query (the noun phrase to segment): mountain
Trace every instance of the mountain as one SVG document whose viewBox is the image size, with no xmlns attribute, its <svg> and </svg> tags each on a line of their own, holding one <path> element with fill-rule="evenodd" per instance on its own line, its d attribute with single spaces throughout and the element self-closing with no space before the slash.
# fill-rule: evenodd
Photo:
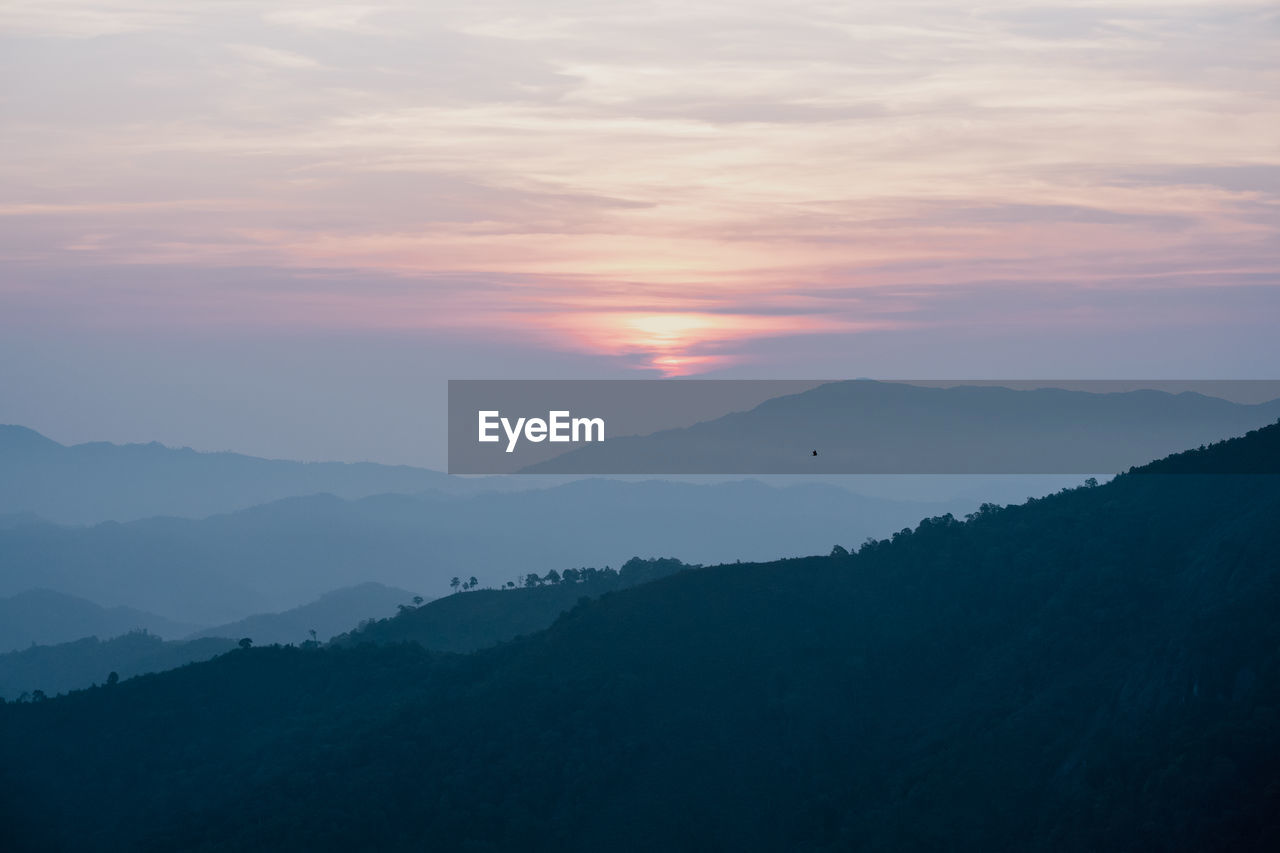
<svg viewBox="0 0 1280 853">
<path fill-rule="evenodd" d="M 446 593 L 451 576 L 477 576 L 483 585 L 499 585 L 518 575 L 576 566 L 616 566 L 632 556 L 668 555 L 703 563 L 828 551 L 836 541 L 850 543 L 897 529 L 925 514 L 954 507 L 871 499 L 834 487 L 814 485 L 776 488 L 753 482 L 694 485 L 681 483 L 586 480 L 544 490 L 456 497 L 385 495 L 350 502 L 331 496 L 301 497 L 200 520 L 165 518 L 73 528 L 39 525 L 0 530 L 0 594 L 40 585 L 110 604 L 126 604 L 203 625 L 235 621 L 254 613 L 280 611 L 339 587 L 370 581 L 419 591 L 428 597 Z"/>
<path fill-rule="evenodd" d="M 922 850 L 990 851 L 1273 850 L 1280 846 L 1280 528 L 1280 425 L 1178 458 L 1181 471 L 1203 471 L 1215 453 L 1253 461 L 1238 475 L 1162 474 L 1160 464 L 1012 507 L 985 506 L 965 520 L 939 516 L 847 554 L 688 570 L 580 603 L 545 631 L 468 655 L 435 654 L 413 644 L 236 650 L 212 661 L 41 702 L 0 707 L 0 838 L 9 850 L 421 850 Z"/>
<path fill-rule="evenodd" d="M 301 643 L 309 640 L 313 630 L 317 641 L 324 642 L 337 633 L 351 630 L 362 621 L 375 619 L 396 612 L 397 607 L 409 605 L 415 593 L 373 582 L 367 582 L 326 593 L 310 603 L 279 613 L 257 614 L 238 621 L 205 629 L 192 634 L 188 639 L 215 637 L 238 639 L 248 637 L 258 644 L 280 644 Z"/>
<path fill-rule="evenodd" d="M 1193 446 L 1238 435 L 1280 419 L 1280 399 L 1260 404 L 1241 404 L 1192 392 L 1173 394 L 1152 390 L 1103 393 L 1046 388 L 1019 390 L 995 386 L 932 387 L 867 380 L 828 383 L 804 392 L 771 399 L 753 408 L 687 427 L 640 436 L 618 436 L 601 443 L 585 445 L 524 469 L 528 473 L 585 474 L 796 474 L 1109 474 Z"/>
<path fill-rule="evenodd" d="M 259 614 L 240 621 L 198 631 L 180 640 L 166 641 L 151 631 L 160 625 L 168 637 L 187 635 L 191 628 L 126 608 L 103 609 L 79 599 L 43 590 L 32 591 L 0 602 L 0 632 L 14 636 L 50 636 L 53 625 L 73 625 L 53 640 L 19 642 L 3 648 L 21 649 L 0 655 L 0 698 L 12 699 L 39 689 L 50 695 L 102 683 L 113 670 L 122 678 L 174 668 L 193 661 L 205 660 L 235 647 L 246 636 L 259 645 L 310 643 L 313 629 L 318 642 L 363 623 L 383 625 L 397 621 L 376 619 L 412 602 L 413 593 L 371 582 L 329 592 L 312 602 L 280 613 Z M 538 627 L 549 625 L 558 612 L 550 614 Z M 387 636 L 382 642 L 411 639 Z"/>
<path fill-rule="evenodd" d="M 280 613 L 255 615 L 240 621 L 205 629 L 182 640 L 165 641 L 144 629 L 132 627 L 118 637 L 103 629 L 104 641 L 93 635 L 71 642 L 35 645 L 0 655 L 0 697 L 11 701 L 39 689 L 49 696 L 105 681 L 112 670 L 122 678 L 176 668 L 190 662 L 205 660 L 236 647 L 238 639 L 248 637 L 257 645 L 308 643 L 312 629 L 321 643 L 331 637 L 339 645 L 412 642 L 439 651 L 472 651 L 544 629 L 580 601 L 690 568 L 678 560 L 631 560 L 619 570 L 586 570 L 580 582 L 577 570 L 569 570 L 566 581 L 502 590 L 476 590 L 448 596 L 414 607 L 410 592 L 371 582 L 326 593 L 314 602 Z M 47 596 L 79 603 L 78 599 L 39 591 L 12 599 L 15 613 L 22 613 L 22 603 Z M 135 627 L 137 619 L 123 622 Z M 394 612 L 393 618 L 376 618 Z"/>
<path fill-rule="evenodd" d="M 415 493 L 431 490 L 472 492 L 493 485 L 485 481 L 468 480 L 425 469 L 367 463 L 310 463 L 263 459 L 228 452 L 204 453 L 187 448 L 175 449 L 156 443 L 118 445 L 100 441 L 66 447 L 27 428 L 0 424 L 0 514 L 29 512 L 56 523 L 80 525 L 163 516 L 197 518 L 244 508 L 292 496 L 327 493 L 353 499 L 384 493 Z"/>
<path fill-rule="evenodd" d="M 672 558 L 643 559 L 631 558 L 619 569 L 568 569 L 563 574 L 556 572 L 547 580 L 529 579 L 524 586 L 502 590 L 482 589 L 443 597 L 414 608 L 405 608 L 391 618 L 370 621 L 332 640 L 337 645 L 355 646 L 364 643 L 414 642 L 430 650 L 453 652 L 470 652 L 545 629 L 562 614 L 584 600 L 647 582 L 694 567 Z"/>
<path fill-rule="evenodd" d="M 106 683 L 110 673 L 115 672 L 119 678 L 128 678 L 143 674 L 168 670 L 196 661 L 207 660 L 236 647 L 236 641 L 224 638 L 208 638 L 191 641 L 166 641 L 145 631 L 132 631 L 107 640 L 88 637 L 71 642 L 36 646 L 0 655 L 0 699 L 13 701 L 39 690 L 50 696 L 67 691 L 85 688 L 96 683 Z"/>
<path fill-rule="evenodd" d="M 0 529 L 19 527 L 35 524 L 42 524 L 47 522 L 34 513 L 24 511 L 18 512 L 0 514 Z"/>
<path fill-rule="evenodd" d="M 94 636 L 110 637 L 136 630 L 143 630 L 165 637 L 180 637 L 196 629 L 195 625 L 176 622 L 154 614 L 122 606 L 104 608 L 84 599 L 46 589 L 30 589 L 7 598 L 0 598 L 0 652 L 23 648 L 34 644 L 45 645 Z"/>
</svg>

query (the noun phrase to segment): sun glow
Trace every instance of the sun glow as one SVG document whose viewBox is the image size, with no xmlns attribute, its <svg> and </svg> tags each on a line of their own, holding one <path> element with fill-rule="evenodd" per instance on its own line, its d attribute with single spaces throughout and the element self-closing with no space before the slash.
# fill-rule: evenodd
<svg viewBox="0 0 1280 853">
<path fill-rule="evenodd" d="M 559 315 L 551 324 L 554 330 L 587 351 L 616 356 L 640 357 L 642 366 L 660 371 L 664 376 L 678 376 L 702 372 L 734 363 L 739 356 L 719 351 L 721 345 L 741 340 L 802 332 L 845 330 L 846 326 L 824 318 L 791 315 L 783 316 L 686 312 L 657 313 L 651 312 L 596 312 Z"/>
</svg>

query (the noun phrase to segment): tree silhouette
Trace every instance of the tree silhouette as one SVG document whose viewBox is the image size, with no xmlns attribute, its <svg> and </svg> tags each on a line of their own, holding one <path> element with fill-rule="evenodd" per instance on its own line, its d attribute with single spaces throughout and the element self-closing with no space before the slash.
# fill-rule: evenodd
<svg viewBox="0 0 1280 853">
<path fill-rule="evenodd" d="M 470 588 L 474 588 L 478 585 L 478 581 L 475 576 L 471 576 L 468 583 Z"/>
<path fill-rule="evenodd" d="M 418 595 L 412 598 L 412 601 L 415 606 L 421 606 L 424 600 L 422 596 Z"/>
<path fill-rule="evenodd" d="M 459 577 L 456 576 L 451 579 L 450 583 L 450 587 L 456 592 L 461 584 L 462 583 Z"/>
<path fill-rule="evenodd" d="M 108 676 L 106 682 L 107 686 L 113 686 L 117 684 L 119 680 L 119 676 L 117 672 L 111 671 Z"/>
<path fill-rule="evenodd" d="M 244 637 L 239 640 L 238 643 L 239 648 L 246 650 L 250 648 L 253 643 L 252 639 L 248 637 Z"/>
</svg>

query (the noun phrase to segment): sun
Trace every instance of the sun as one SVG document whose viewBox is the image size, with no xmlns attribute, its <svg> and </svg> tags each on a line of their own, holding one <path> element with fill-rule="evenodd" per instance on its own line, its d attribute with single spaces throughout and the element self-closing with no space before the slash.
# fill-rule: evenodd
<svg viewBox="0 0 1280 853">
<path fill-rule="evenodd" d="M 694 374 L 732 363 L 739 357 L 731 353 L 715 351 L 719 346 L 738 341 L 775 335 L 809 332 L 830 327 L 832 321 L 800 316 L 779 316 L 702 312 L 643 312 L 611 311 L 574 313 L 558 317 L 553 325 L 584 349 L 606 355 L 642 357 L 642 365 L 670 377 Z"/>
</svg>

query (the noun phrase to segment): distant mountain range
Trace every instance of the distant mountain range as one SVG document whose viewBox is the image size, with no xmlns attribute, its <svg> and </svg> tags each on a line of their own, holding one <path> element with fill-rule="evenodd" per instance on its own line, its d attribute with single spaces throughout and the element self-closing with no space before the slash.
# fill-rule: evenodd
<svg viewBox="0 0 1280 853">
<path fill-rule="evenodd" d="M 801 393 L 771 399 L 751 409 L 687 427 L 586 445 L 524 469 L 528 473 L 587 474 L 797 474 L 1112 474 L 1186 448 L 1239 435 L 1280 419 L 1280 399 L 1260 404 L 1242 404 L 1191 392 L 1175 394 L 1152 390 L 1100 393 L 1049 388 L 1018 390 L 995 386 L 932 387 L 867 380 L 828 383 Z"/>
<path fill-rule="evenodd" d="M 117 445 L 101 441 L 67 447 L 23 426 L 0 425 L 0 514 L 26 512 L 57 523 L 79 525 L 110 521 L 127 521 L 158 516 L 196 518 L 232 511 L 293 496 L 326 493 L 350 499 L 385 493 L 417 493 L 431 490 L 470 493 L 493 486 L 424 469 L 366 463 L 304 462 L 269 460 L 229 452 L 203 453 L 186 448 L 174 449 L 155 443 Z"/>
<path fill-rule="evenodd" d="M 182 637 L 196 630 L 196 625 L 176 622 L 155 614 L 125 606 L 103 607 L 82 598 L 46 589 L 29 589 L 0 600 L 0 653 L 33 645 L 47 645 L 95 636 L 108 639 L 137 629 L 170 639 Z"/>
<path fill-rule="evenodd" d="M 617 565 L 633 556 L 674 556 L 687 561 L 705 563 L 828 551 L 834 543 L 853 545 L 870 535 L 884 535 L 927 513 L 977 504 L 925 504 L 868 498 L 836 487 L 811 485 L 777 488 L 750 481 L 705 485 L 652 481 L 584 480 L 542 490 L 457 497 L 384 495 L 349 502 L 329 495 L 294 498 L 205 519 L 158 518 L 80 528 L 28 524 L 0 530 L 0 594 L 10 594 L 39 585 L 107 604 L 127 604 L 191 623 L 216 626 L 255 613 L 281 611 L 334 589 L 371 580 L 419 592 L 428 598 L 447 593 L 451 576 L 477 576 L 483 585 L 498 585 L 521 574 L 585 566 Z"/>
</svg>

